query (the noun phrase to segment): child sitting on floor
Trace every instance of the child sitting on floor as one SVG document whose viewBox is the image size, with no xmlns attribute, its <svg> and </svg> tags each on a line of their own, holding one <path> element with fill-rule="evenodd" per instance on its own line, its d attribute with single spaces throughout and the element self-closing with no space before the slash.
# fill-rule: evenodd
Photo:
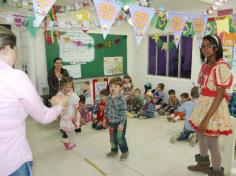
<svg viewBox="0 0 236 176">
<path fill-rule="evenodd" d="M 185 101 L 183 104 L 178 110 L 185 113 L 185 115 L 184 128 L 182 132 L 178 133 L 172 137 L 170 138 L 170 142 L 174 144 L 175 143 L 178 141 L 182 141 L 189 140 L 191 145 L 193 146 L 196 144 L 197 140 L 196 133 L 189 123 L 189 118 L 190 120 L 191 115 L 196 103 L 195 104 L 195 100 L 199 97 L 198 88 L 197 86 L 196 86 L 192 88 L 191 91 L 192 100 L 190 101 Z"/>
<path fill-rule="evenodd" d="M 167 118 L 169 122 L 174 121 L 172 122 L 177 122 L 179 120 L 184 120 L 185 116 L 185 113 L 181 111 L 183 107 L 184 102 L 189 101 L 191 100 L 188 93 L 182 93 L 181 96 L 181 106 L 176 109 L 174 113 L 173 113 L 169 116 Z"/>
<path fill-rule="evenodd" d="M 156 107 L 157 110 L 161 109 L 162 104 L 163 102 L 163 98 L 164 100 L 165 95 L 163 91 L 164 91 L 164 85 L 163 83 L 159 83 L 156 88 L 157 89 L 152 90 L 154 96 L 154 100 Z"/>
<path fill-rule="evenodd" d="M 146 102 L 145 105 L 144 105 L 141 113 L 139 113 L 135 116 L 133 117 L 135 118 L 139 117 L 140 119 L 145 118 L 145 119 L 148 118 L 153 118 L 154 116 L 155 104 L 153 100 L 153 95 L 151 91 L 150 91 L 145 94 L 145 98 Z"/>
<path fill-rule="evenodd" d="M 165 107 L 161 107 L 164 108 L 159 111 L 159 115 L 169 115 L 175 111 L 173 110 L 176 110 L 180 105 L 179 101 L 176 96 L 175 91 L 174 89 L 170 89 L 168 92 L 169 97 L 167 106 Z"/>
<path fill-rule="evenodd" d="M 144 100 L 142 94 L 141 95 L 141 90 L 138 88 L 137 87 L 134 91 L 132 101 L 131 111 L 136 114 L 140 113 L 142 109 L 144 104 Z"/>
<path fill-rule="evenodd" d="M 103 125 L 106 123 L 104 123 L 105 119 L 105 113 L 104 115 L 107 99 L 110 93 L 111 92 L 107 89 L 102 89 L 100 92 L 100 100 L 97 100 L 95 103 L 93 110 L 94 118 L 91 120 L 93 120 L 92 124 L 92 128 L 95 128 L 97 130 L 105 129 L 107 127 Z"/>
</svg>

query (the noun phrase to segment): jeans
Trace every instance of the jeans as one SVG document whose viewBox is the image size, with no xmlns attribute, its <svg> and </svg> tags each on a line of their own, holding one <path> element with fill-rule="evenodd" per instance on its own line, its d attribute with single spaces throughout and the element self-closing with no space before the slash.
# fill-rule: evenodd
<svg viewBox="0 0 236 176">
<path fill-rule="evenodd" d="M 31 161 L 27 161 L 29 162 L 25 162 L 22 166 L 19 167 L 21 168 L 19 168 L 13 173 L 8 176 L 32 176 L 32 166 L 33 162 Z"/>
<path fill-rule="evenodd" d="M 179 137 L 176 139 L 179 141 L 187 140 L 189 138 L 190 134 L 194 133 L 196 132 L 192 131 L 184 129 L 185 130 L 181 132 Z"/>
<path fill-rule="evenodd" d="M 110 136 L 111 150 L 112 151 L 117 152 L 118 150 L 118 146 L 123 154 L 124 153 L 128 152 L 128 148 L 125 136 L 126 132 L 127 120 L 124 124 L 123 129 L 123 131 L 118 131 L 118 127 L 120 123 L 111 123 L 110 121 L 110 127 L 109 132 Z"/>
</svg>

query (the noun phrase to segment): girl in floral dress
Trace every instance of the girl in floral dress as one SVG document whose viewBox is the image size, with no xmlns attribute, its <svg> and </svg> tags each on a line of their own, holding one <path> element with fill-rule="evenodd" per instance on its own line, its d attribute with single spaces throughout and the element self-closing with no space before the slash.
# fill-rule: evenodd
<svg viewBox="0 0 236 176">
<path fill-rule="evenodd" d="M 223 59 L 223 54 L 222 45 L 220 40 L 217 36 L 213 35 L 206 35 L 203 39 L 201 50 L 201 56 L 203 60 L 205 60 L 199 73 L 198 82 L 200 86 L 201 90 L 201 95 L 196 102 L 196 106 L 193 111 L 190 121 L 191 126 L 196 130 L 199 142 L 200 154 L 195 155 L 197 165 L 188 166 L 188 169 L 192 171 L 198 171 L 206 173 L 211 176 L 224 176 L 224 170 L 221 166 L 221 158 L 219 149 L 218 140 L 220 135 L 228 135 L 232 133 L 232 130 L 230 122 L 230 116 L 228 108 L 227 101 L 226 89 L 230 88 L 233 79 L 230 70 L 229 66 Z M 210 163 L 208 152 L 208 148 L 211 155 L 211 161 L 212 167 L 209 169 Z"/>
</svg>

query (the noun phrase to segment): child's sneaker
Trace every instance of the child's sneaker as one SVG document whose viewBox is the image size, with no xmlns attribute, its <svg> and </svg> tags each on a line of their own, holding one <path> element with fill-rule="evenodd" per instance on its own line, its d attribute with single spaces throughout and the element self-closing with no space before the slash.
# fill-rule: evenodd
<svg viewBox="0 0 236 176">
<path fill-rule="evenodd" d="M 175 144 L 177 141 L 178 136 L 179 138 L 179 134 L 175 134 L 174 136 L 170 138 L 170 143 Z"/>
<path fill-rule="evenodd" d="M 197 142 L 197 136 L 195 132 L 194 135 L 193 133 L 190 139 L 190 144 L 193 148 Z"/>
<path fill-rule="evenodd" d="M 111 152 L 107 153 L 106 157 L 109 158 L 111 158 L 117 155 L 118 153 L 118 151 L 109 151 Z"/>
<path fill-rule="evenodd" d="M 75 148 L 76 146 L 76 144 L 72 144 L 70 143 L 66 145 L 64 144 L 66 150 L 71 150 Z"/>
<path fill-rule="evenodd" d="M 127 151 L 126 153 L 122 153 L 120 157 L 120 160 L 123 161 L 127 159 L 129 153 Z"/>
</svg>

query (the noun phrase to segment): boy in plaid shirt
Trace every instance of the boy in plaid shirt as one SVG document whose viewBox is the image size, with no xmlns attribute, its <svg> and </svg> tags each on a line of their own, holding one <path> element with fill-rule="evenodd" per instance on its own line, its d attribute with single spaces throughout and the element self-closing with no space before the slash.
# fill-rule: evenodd
<svg viewBox="0 0 236 176">
<path fill-rule="evenodd" d="M 113 157 L 118 154 L 118 145 L 122 153 L 119 160 L 123 160 L 127 159 L 128 155 L 128 148 L 125 136 L 126 132 L 127 120 L 127 106 L 125 98 L 120 92 L 121 91 L 123 86 L 123 82 L 121 78 L 119 77 L 115 77 L 110 80 L 109 84 L 110 92 L 105 109 L 105 119 L 109 119 L 110 125 L 109 132 L 110 136 L 111 150 L 106 156 L 109 158 Z"/>
</svg>

